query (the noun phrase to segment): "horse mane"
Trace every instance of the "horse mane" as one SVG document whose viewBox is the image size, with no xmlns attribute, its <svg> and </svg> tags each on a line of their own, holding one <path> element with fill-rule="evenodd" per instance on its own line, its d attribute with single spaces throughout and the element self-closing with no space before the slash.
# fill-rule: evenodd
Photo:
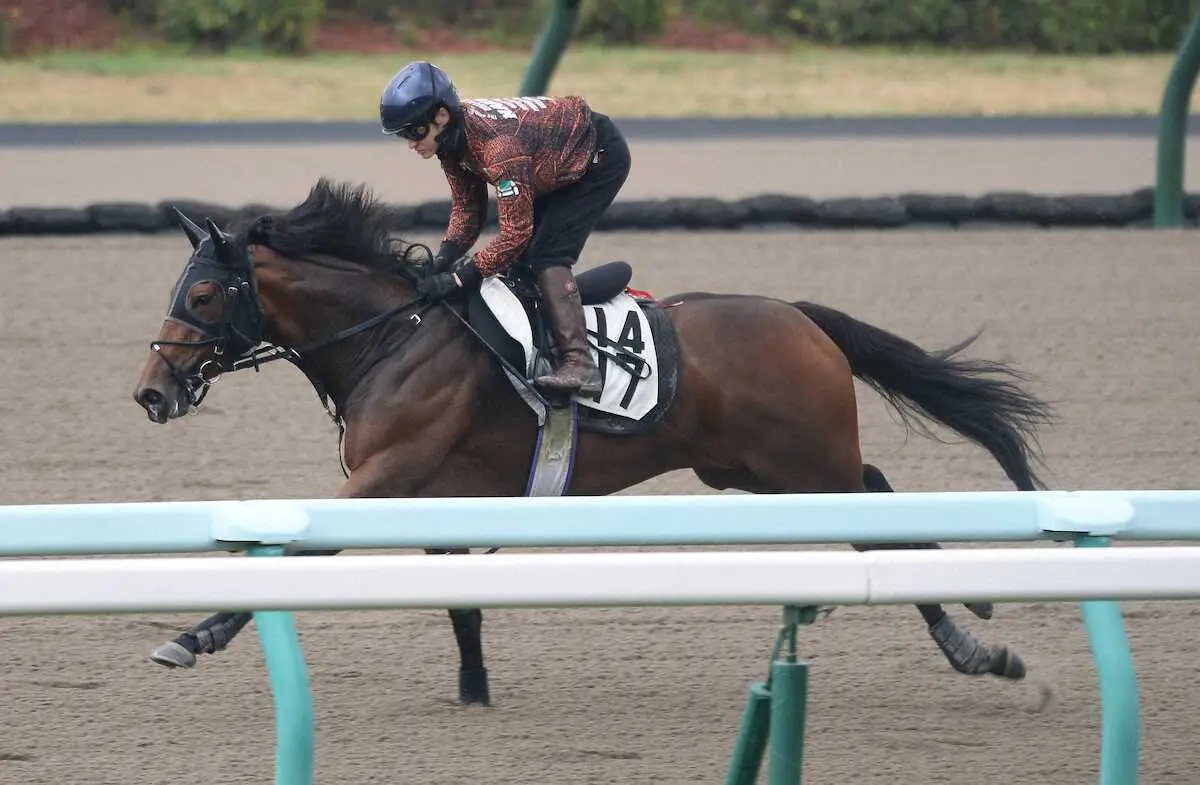
<svg viewBox="0 0 1200 785">
<path fill-rule="evenodd" d="M 310 259 L 316 254 L 359 264 L 386 273 L 403 272 L 411 278 L 422 276 L 417 267 L 429 261 L 424 258 L 412 258 L 411 249 L 426 247 L 409 242 L 398 235 L 402 218 L 392 207 L 380 201 L 366 184 L 334 181 L 322 176 L 312 187 L 306 199 L 289 210 L 257 216 L 244 216 L 230 232 L 243 242 L 262 244 L 285 256 Z"/>
</svg>

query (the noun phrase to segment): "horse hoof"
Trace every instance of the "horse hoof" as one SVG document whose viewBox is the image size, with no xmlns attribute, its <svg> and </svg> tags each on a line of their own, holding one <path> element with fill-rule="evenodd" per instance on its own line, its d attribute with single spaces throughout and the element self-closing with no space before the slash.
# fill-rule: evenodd
<svg viewBox="0 0 1200 785">
<path fill-rule="evenodd" d="M 994 613 L 994 608 L 993 603 L 985 602 L 979 603 L 964 603 L 964 606 L 977 617 L 981 619 L 988 620 L 992 618 Z"/>
<path fill-rule="evenodd" d="M 169 668 L 192 668 L 196 663 L 196 655 L 177 642 L 172 641 L 156 648 L 149 657 L 151 661 Z"/>
<path fill-rule="evenodd" d="M 1024 679 L 1027 673 L 1026 666 L 1016 653 L 1005 647 L 1001 647 L 995 650 L 992 655 L 989 671 L 993 675 L 1006 679 L 1015 681 Z"/>
<path fill-rule="evenodd" d="M 487 668 L 475 668 L 471 669 L 460 669 L 459 676 L 459 701 L 464 705 L 478 704 L 484 706 L 490 706 L 490 700 Z"/>
</svg>

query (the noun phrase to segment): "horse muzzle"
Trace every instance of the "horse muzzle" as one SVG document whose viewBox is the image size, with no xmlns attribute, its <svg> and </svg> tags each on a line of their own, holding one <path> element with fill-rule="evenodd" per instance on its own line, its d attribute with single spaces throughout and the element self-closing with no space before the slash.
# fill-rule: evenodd
<svg viewBox="0 0 1200 785">
<path fill-rule="evenodd" d="M 134 397 L 135 401 L 145 410 L 150 421 L 159 424 L 164 424 L 174 417 L 180 416 L 184 413 L 181 409 L 180 396 L 171 396 L 153 387 L 144 387 L 135 392 Z"/>
</svg>

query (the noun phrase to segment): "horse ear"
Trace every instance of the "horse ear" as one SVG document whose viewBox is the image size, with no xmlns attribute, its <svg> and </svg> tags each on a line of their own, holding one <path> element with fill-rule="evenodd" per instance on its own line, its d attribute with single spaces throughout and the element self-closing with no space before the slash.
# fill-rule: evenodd
<svg viewBox="0 0 1200 785">
<path fill-rule="evenodd" d="M 228 259 L 229 242 L 229 238 L 217 225 L 211 218 L 206 218 L 206 225 L 209 235 L 212 239 L 219 259 L 224 260 Z"/>
<path fill-rule="evenodd" d="M 188 238 L 195 251 L 207 236 L 201 228 L 193 222 L 183 213 L 176 207 L 172 205 L 172 209 L 175 214 L 177 222 Z"/>
</svg>

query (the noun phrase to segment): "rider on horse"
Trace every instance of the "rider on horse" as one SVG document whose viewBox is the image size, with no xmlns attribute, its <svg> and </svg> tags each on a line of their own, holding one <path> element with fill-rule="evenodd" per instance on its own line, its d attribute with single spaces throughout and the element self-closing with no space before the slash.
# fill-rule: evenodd
<svg viewBox="0 0 1200 785">
<path fill-rule="evenodd" d="M 621 188 L 630 170 L 630 153 L 620 132 L 608 117 L 591 109 L 582 97 L 523 97 L 492 99 L 460 99 L 449 75 L 429 62 L 415 61 L 402 68 L 383 89 L 380 105 L 382 132 L 403 138 L 425 159 L 438 156 L 452 196 L 451 216 L 437 256 L 439 272 L 422 283 L 421 292 L 433 299 L 442 299 L 455 290 L 478 286 L 484 277 L 505 271 L 519 259 L 535 274 L 559 351 L 560 361 L 554 374 L 534 379 L 540 387 L 593 395 L 601 390 L 601 375 L 588 349 L 584 313 L 572 270 L 589 236 Z M 481 234 L 489 183 L 496 189 L 499 235 L 471 257 L 466 256 Z"/>
</svg>

